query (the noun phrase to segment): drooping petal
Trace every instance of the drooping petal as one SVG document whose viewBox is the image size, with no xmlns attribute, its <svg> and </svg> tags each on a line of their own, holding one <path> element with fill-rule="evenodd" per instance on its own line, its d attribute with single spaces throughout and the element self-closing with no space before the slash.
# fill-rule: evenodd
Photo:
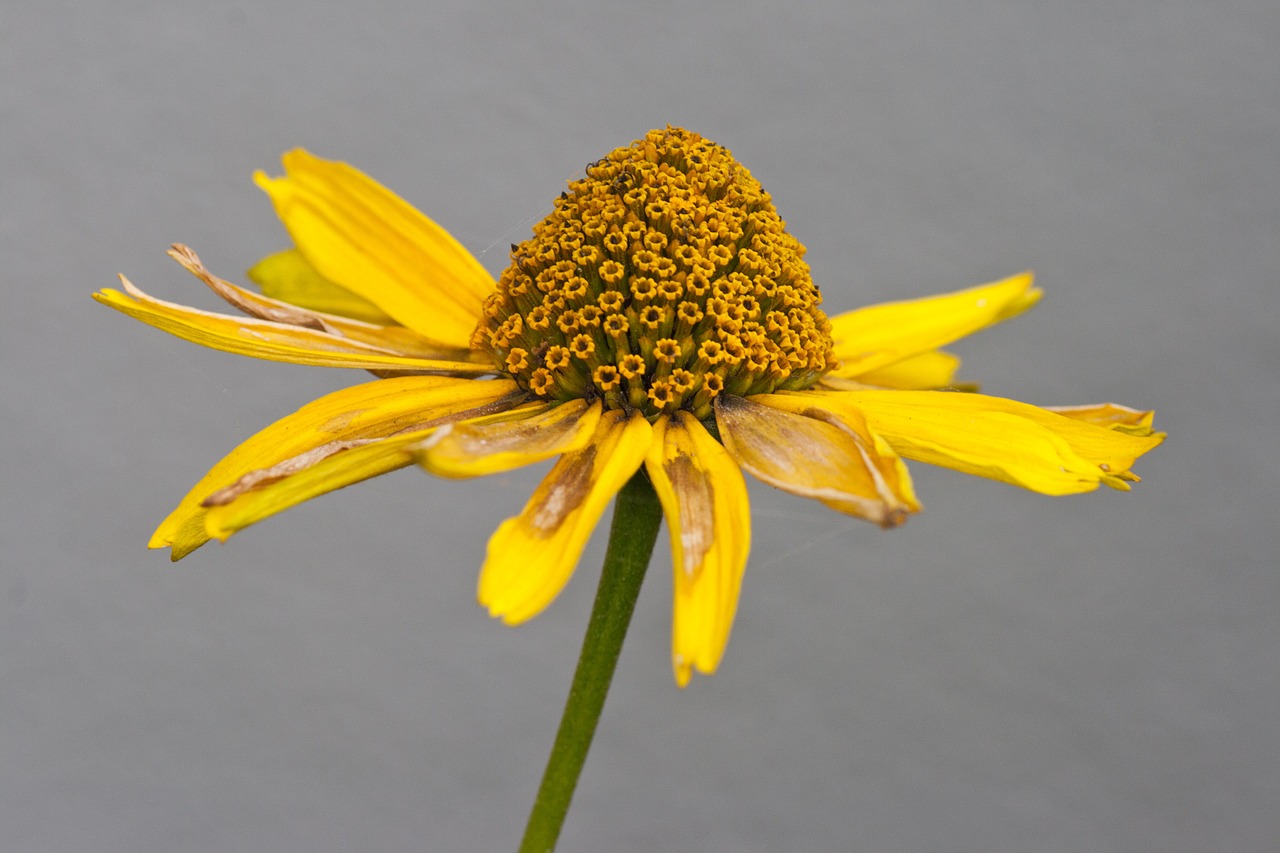
<svg viewBox="0 0 1280 853">
<path fill-rule="evenodd" d="M 534 493 L 520 515 L 504 521 L 490 539 L 486 561 L 482 569 L 478 586 L 478 601 L 495 617 L 501 617 L 506 624 L 518 624 L 537 614 L 551 602 L 567 582 L 592 531 L 610 499 L 640 467 L 652 438 L 652 428 L 639 412 L 629 417 L 619 409 L 604 413 L 589 444 L 562 456 Z"/>
<path fill-rule="evenodd" d="M 1042 291 L 1033 287 L 1033 275 L 1028 272 L 1000 281 L 947 294 L 920 299 L 880 304 L 831 317 L 835 353 L 841 364 L 831 375 L 850 378 L 949 343 L 1025 311 L 1038 301 Z"/>
<path fill-rule="evenodd" d="M 414 448 L 415 460 L 430 472 L 444 477 L 461 478 L 487 475 L 510 470 L 581 449 L 592 439 L 601 416 L 602 406 L 598 401 L 590 405 L 582 398 L 555 407 L 545 404 L 519 417 L 480 423 L 462 423 L 445 426 Z"/>
<path fill-rule="evenodd" d="M 322 276 L 367 299 L 398 322 L 434 340 L 463 349 L 469 345 L 471 334 L 480 316 L 483 299 L 496 286 L 482 265 L 449 233 L 385 187 L 345 163 L 320 159 L 298 148 L 282 157 L 286 176 L 273 179 L 258 171 L 254 180 L 269 194 L 279 215 L 301 253 Z"/>
<path fill-rule="evenodd" d="M 954 377 L 961 360 L 953 354 L 940 350 L 929 350 L 896 362 L 859 374 L 856 380 L 838 376 L 824 376 L 823 381 L 838 388 L 844 383 L 857 383 L 864 387 L 869 386 L 907 390 L 929 390 L 954 387 Z"/>
<path fill-rule="evenodd" d="M 862 413 L 871 429 L 885 438 L 902 456 L 1018 485 L 1041 493 L 1059 495 L 1092 491 L 1100 483 L 1127 491 L 1128 482 L 1137 478 L 1128 470 L 1136 459 L 1162 442 L 1163 435 L 1137 436 L 1078 420 L 1020 402 L 978 394 L 901 391 L 809 391 L 823 398 L 822 405 L 836 411 Z"/>
<path fill-rule="evenodd" d="M 395 320 L 370 301 L 323 277 L 306 259 L 298 249 L 294 248 L 275 253 L 262 259 L 247 271 L 246 276 L 259 286 L 266 296 L 318 312 L 347 317 L 382 326 L 395 324 Z"/>
<path fill-rule="evenodd" d="M 172 547 L 172 559 L 178 560 L 216 535 L 224 538 L 252 521 L 279 511 L 303 499 L 412 462 L 412 456 L 400 449 L 382 459 L 375 450 L 364 450 L 359 458 L 370 467 L 350 468 L 310 484 L 307 494 L 265 502 L 255 494 L 335 457 L 396 435 L 416 433 L 408 444 L 424 438 L 419 431 L 458 416 L 480 417 L 518 403 L 516 384 L 508 380 L 480 381 L 439 377 L 415 376 L 373 381 L 337 391 L 316 400 L 252 436 L 220 461 L 197 483 L 153 534 L 149 547 Z M 216 534 L 207 529 L 212 506 L 220 507 Z M 243 514 L 252 505 L 253 513 Z"/>
<path fill-rule="evenodd" d="M 1151 436 L 1154 432 L 1152 425 L 1155 411 L 1134 409 L 1117 404 L 1105 403 L 1105 404 L 1056 407 L 1045 407 L 1046 410 L 1068 417 L 1138 436 Z"/>
<path fill-rule="evenodd" d="M 412 371 L 461 376 L 478 376 L 496 372 L 493 366 L 480 363 L 403 356 L 389 350 L 315 329 L 252 318 L 219 314 L 163 301 L 144 293 L 124 277 L 119 276 L 126 293 L 108 288 L 93 294 L 95 300 L 143 322 L 186 340 L 218 350 L 274 361 L 332 367 L 352 368 L 379 371 Z"/>
<path fill-rule="evenodd" d="M 799 496 L 813 498 L 838 511 L 864 518 L 888 528 L 903 523 L 909 513 L 920 510 L 905 466 L 885 443 L 879 442 L 860 417 L 841 411 L 837 419 L 819 400 L 803 393 L 792 395 L 758 395 L 746 400 L 725 394 L 716 398 L 716 422 L 726 449 L 741 466 L 766 483 Z"/>
<path fill-rule="evenodd" d="M 750 545 L 750 520 L 747 490 L 737 464 L 689 411 L 679 411 L 669 420 L 665 415 L 658 420 L 645 462 L 651 480 L 661 502 L 670 534 L 674 563 L 674 601 L 671 661 L 678 686 L 685 687 L 694 668 L 708 676 L 717 670 L 730 634 Z"/>
</svg>

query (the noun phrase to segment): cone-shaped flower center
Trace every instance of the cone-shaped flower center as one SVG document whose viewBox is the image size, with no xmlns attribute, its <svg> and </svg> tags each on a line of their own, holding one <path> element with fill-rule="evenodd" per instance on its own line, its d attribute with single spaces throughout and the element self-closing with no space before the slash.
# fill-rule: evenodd
<svg viewBox="0 0 1280 853">
<path fill-rule="evenodd" d="M 728 150 L 685 130 L 669 128 L 649 132 L 646 137 L 597 161 L 557 199 L 553 212 L 533 228 L 534 236 L 516 247 L 476 330 L 474 344 L 492 354 L 499 368 L 539 398 L 564 401 L 576 398 L 603 399 L 605 407 L 638 409 L 651 419 L 683 408 L 706 420 L 712 401 L 720 393 L 742 395 L 808 387 L 835 364 L 829 322 L 819 307 L 821 297 L 802 258 L 805 248 L 787 232 L 768 195 Z"/>
</svg>

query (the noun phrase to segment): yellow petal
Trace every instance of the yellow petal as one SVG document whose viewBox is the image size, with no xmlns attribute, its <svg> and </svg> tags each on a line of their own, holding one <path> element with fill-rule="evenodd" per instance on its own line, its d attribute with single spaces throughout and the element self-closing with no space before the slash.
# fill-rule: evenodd
<svg viewBox="0 0 1280 853">
<path fill-rule="evenodd" d="M 717 670 L 730 634 L 750 545 L 750 522 L 747 490 L 737 464 L 690 412 L 680 411 L 670 419 L 664 416 L 658 420 L 645 462 L 651 481 L 661 501 L 670 534 L 674 563 L 674 591 L 672 659 L 676 683 L 683 688 L 689 681 L 694 668 L 708 676 Z"/>
<path fill-rule="evenodd" d="M 235 533 L 259 521 L 312 498 L 373 477 L 396 470 L 412 462 L 408 447 L 430 435 L 431 429 L 426 429 L 386 438 L 355 440 L 343 443 L 330 443 L 312 457 L 305 454 L 288 461 L 304 467 L 244 492 L 230 503 L 205 507 L 204 535 L 224 541 Z M 179 556 L 175 546 L 174 559 Z"/>
<path fill-rule="evenodd" d="M 265 296 L 319 312 L 352 318 L 379 325 L 393 325 L 396 321 L 370 301 L 321 276 L 296 247 L 265 257 L 247 271 L 247 277 L 261 288 Z"/>
<path fill-rule="evenodd" d="M 598 401 L 591 405 L 580 399 L 554 407 L 544 404 L 517 417 L 486 423 L 454 424 L 441 428 L 414 449 L 416 459 L 424 468 L 437 475 L 455 478 L 481 476 L 507 471 L 580 449 L 588 443 L 594 434 L 602 412 L 602 406 Z"/>
<path fill-rule="evenodd" d="M 465 348 L 480 317 L 483 299 L 494 287 L 493 279 L 474 257 L 444 229 L 377 182 L 347 164 L 320 159 L 300 149 L 284 154 L 285 177 L 272 179 L 259 171 L 254 180 L 269 194 L 280 217 L 299 250 L 321 275 L 370 301 L 401 324 L 448 345 Z"/>
<path fill-rule="evenodd" d="M 1155 411 L 1139 410 L 1111 403 L 1104 404 L 1057 407 L 1045 407 L 1046 410 L 1068 417 L 1138 436 L 1151 436 L 1154 432 L 1152 425 Z"/>
<path fill-rule="evenodd" d="M 551 602 L 567 582 L 588 539 L 607 503 L 640 466 L 652 437 L 652 428 L 638 412 L 629 417 L 619 409 L 603 413 L 590 444 L 562 456 L 534 493 L 520 515 L 504 521 L 489 541 L 487 558 L 481 572 L 478 588 L 478 602 L 507 624 L 518 624 L 537 614 Z"/>
<path fill-rule="evenodd" d="M 954 386 L 954 377 L 961 360 L 953 354 L 940 350 L 929 350 L 896 362 L 859 374 L 856 381 L 862 385 L 905 390 L 930 390 Z M 853 380 L 831 377 L 837 382 Z"/>
<path fill-rule="evenodd" d="M 382 348 L 318 330 L 253 318 L 223 315 L 171 303 L 151 297 L 120 276 L 126 293 L 108 288 L 93 294 L 95 300 L 143 322 L 186 340 L 218 350 L 274 361 L 323 366 L 392 371 L 415 371 L 467 376 L 477 376 L 495 372 L 493 366 L 479 363 L 403 356 Z"/>
<path fill-rule="evenodd" d="M 480 416 L 509 407 L 516 399 L 517 386 L 509 380 L 479 381 L 439 377 L 415 376 L 374 381 L 335 392 L 309 404 L 244 441 L 204 476 L 157 529 L 150 543 L 151 548 L 170 546 L 176 561 L 214 536 L 206 527 L 211 505 L 224 507 L 217 533 L 224 538 L 235 528 L 232 522 L 242 507 L 256 504 L 253 493 L 301 473 L 333 456 L 351 452 L 369 442 L 424 429 L 455 416 Z M 345 475 L 321 482 L 306 497 L 354 482 Z M 273 504 L 269 512 L 255 510 L 255 520 L 306 498 Z M 412 462 L 412 455 L 397 453 L 395 468 Z M 384 467 L 363 475 L 369 476 L 389 469 Z"/>
<path fill-rule="evenodd" d="M 248 291 L 214 275 L 206 269 L 194 251 L 182 244 L 174 244 L 168 254 L 230 304 L 250 316 L 274 322 L 322 331 L 340 338 L 375 347 L 379 350 L 412 357 L 450 361 L 484 361 L 479 353 L 470 350 L 451 348 L 400 325 L 379 325 L 345 316 L 325 313 L 303 306 Z M 307 264 L 295 250 L 274 257 L 293 254 L 301 264 Z M 328 286 L 340 291 L 336 285 Z"/>
<path fill-rule="evenodd" d="M 822 406 L 843 412 L 861 412 L 872 430 L 885 438 L 902 456 L 1018 485 L 1041 493 L 1059 495 L 1092 491 L 1100 483 L 1127 491 L 1127 480 L 1137 479 L 1128 470 L 1136 459 L 1159 444 L 1163 436 L 1133 436 L 1016 401 L 976 394 L 918 391 L 812 391 L 824 399 Z"/>
<path fill-rule="evenodd" d="M 804 392 L 793 395 L 756 395 L 748 400 L 724 394 L 716 398 L 716 421 L 726 449 L 741 466 L 768 484 L 803 497 L 816 499 L 834 509 L 869 520 L 888 528 L 903 523 L 910 512 L 919 510 L 905 466 L 884 442 L 878 442 L 861 418 L 844 411 L 834 418 L 818 398 Z"/>
<path fill-rule="evenodd" d="M 832 375 L 850 378 L 949 343 L 1028 309 L 1038 301 L 1042 292 L 1033 287 L 1033 275 L 1027 272 L 1001 281 L 943 295 L 871 306 L 831 318 L 835 354 L 841 363 Z"/>
</svg>

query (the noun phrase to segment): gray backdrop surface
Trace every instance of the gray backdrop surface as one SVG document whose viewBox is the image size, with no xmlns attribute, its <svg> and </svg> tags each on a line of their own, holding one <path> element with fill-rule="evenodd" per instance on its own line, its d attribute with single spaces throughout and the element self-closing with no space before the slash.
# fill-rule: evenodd
<svg viewBox="0 0 1280 853">
<path fill-rule="evenodd" d="M 319 499 L 173 565 L 144 546 L 153 527 L 212 462 L 256 429 L 361 375 L 253 361 L 190 346 L 90 302 L 119 270 L 159 297 L 213 307 L 213 300 L 162 253 L 171 241 L 187 242 L 231 279 L 286 238 L 250 175 L 296 144 L 361 166 L 445 225 L 493 271 L 584 164 L 666 122 L 689 127 L 731 148 L 773 194 L 834 310 L 968 286 L 1034 267 L 1048 296 L 1032 313 L 956 347 L 986 391 L 1043 404 L 1111 401 L 1154 407 L 1171 440 L 1139 464 L 1136 490 L 1053 499 L 915 464 L 925 513 L 890 534 L 753 483 L 754 546 L 734 635 L 720 673 L 677 691 L 668 668 L 671 572 L 661 543 L 564 839 L 564 851 L 1260 851 L 1280 849 L 1278 418 L 1280 231 L 1280 7 L 1273 2 L 424 4 L 419 2 L 6 4 L 0 18 L 0 274 L 4 485 L 0 500 L 0 849 L 18 851 L 513 850 L 554 731 L 597 578 L 603 537 L 594 539 L 572 584 L 544 615 L 517 630 L 490 621 L 472 599 L 488 533 L 524 502 L 543 469 L 457 484 L 408 470 Z"/>
</svg>

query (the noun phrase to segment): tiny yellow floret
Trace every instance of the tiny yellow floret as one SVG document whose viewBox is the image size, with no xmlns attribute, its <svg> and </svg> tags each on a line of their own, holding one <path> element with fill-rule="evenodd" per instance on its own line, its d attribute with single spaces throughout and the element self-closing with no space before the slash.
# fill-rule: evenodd
<svg viewBox="0 0 1280 853">
<path fill-rule="evenodd" d="M 556 201 L 554 211 L 534 228 L 534 237 L 512 248 L 511 263 L 488 300 L 473 340 L 491 355 L 496 365 L 532 394 L 557 404 L 578 397 L 603 400 L 606 408 L 639 408 L 649 420 L 685 408 L 704 420 L 711 416 L 710 401 L 724 388 L 743 395 L 807 389 L 836 364 L 829 321 L 820 309 L 821 296 L 803 259 L 804 247 L 788 233 L 769 196 L 728 150 L 685 130 L 666 127 L 595 162 Z M 623 378 L 628 392 L 618 393 Z"/>
</svg>

